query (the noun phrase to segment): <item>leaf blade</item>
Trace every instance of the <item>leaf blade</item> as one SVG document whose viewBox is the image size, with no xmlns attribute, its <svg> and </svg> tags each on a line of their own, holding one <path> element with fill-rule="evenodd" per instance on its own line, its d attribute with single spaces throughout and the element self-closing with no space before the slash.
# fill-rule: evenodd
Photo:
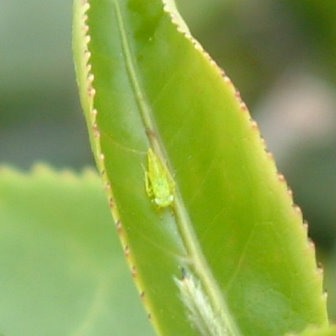
<svg viewBox="0 0 336 336">
<path fill-rule="evenodd" d="M 89 50 L 95 89 L 94 106 L 98 115 L 88 126 L 97 125 L 100 137 L 92 142 L 101 148 L 95 154 L 108 187 L 110 196 L 115 199 L 114 217 L 120 228 L 120 235 L 125 249 L 132 251 L 128 257 L 141 292 L 145 287 L 149 299 L 147 309 L 152 312 L 155 326 L 160 333 L 192 335 L 196 332 L 183 318 L 186 314 L 173 279 L 182 277 L 180 270 L 190 266 L 192 274 L 200 280 L 213 309 L 223 311 L 225 325 L 231 325 L 232 334 L 239 334 L 236 320 L 243 334 L 272 334 L 303 329 L 307 323 L 325 324 L 327 320 L 320 278 L 317 274 L 313 251 L 308 247 L 306 234 L 301 217 L 294 208 L 285 183 L 277 174 L 274 162 L 266 153 L 258 131 L 230 81 L 191 38 L 186 28 L 173 22 L 175 16 L 159 1 L 99 1 L 90 1 L 87 23 L 91 42 L 86 46 Z M 156 211 L 145 192 L 143 167 L 146 163 L 146 154 L 149 147 L 165 162 L 177 185 L 173 211 Z M 300 274 L 299 278 L 289 277 L 283 271 L 278 278 L 278 271 L 287 267 Z M 295 304 L 293 288 L 299 288 L 304 299 Z M 147 263 L 146 256 L 150 258 L 154 273 Z M 167 299 L 165 291 L 175 294 Z M 163 304 L 167 307 L 165 312 L 159 306 Z M 256 310 L 254 302 L 263 308 Z M 288 251 L 282 246 L 288 242 Z M 273 317 L 276 324 L 269 325 Z M 265 250 L 271 255 L 266 257 Z"/>
<path fill-rule="evenodd" d="M 139 333 L 145 335 L 153 334 L 132 284 L 130 275 L 122 256 L 120 245 L 114 230 L 100 181 L 96 174 L 91 170 L 79 175 L 68 171 L 56 172 L 47 167 L 39 165 L 27 173 L 0 166 L 0 263 L 1 267 L 0 282 L 1 301 L 0 306 L 0 334 L 17 336 L 56 335 L 130 335 Z"/>
</svg>

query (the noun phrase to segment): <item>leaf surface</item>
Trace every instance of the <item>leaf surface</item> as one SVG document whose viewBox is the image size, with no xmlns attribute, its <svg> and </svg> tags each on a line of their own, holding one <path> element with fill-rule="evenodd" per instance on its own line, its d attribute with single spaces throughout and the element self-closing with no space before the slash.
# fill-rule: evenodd
<svg viewBox="0 0 336 336">
<path fill-rule="evenodd" d="M 292 331 L 300 331 L 310 324 L 323 325 L 327 323 L 325 299 L 322 293 L 322 280 L 315 263 L 314 250 L 308 242 L 306 228 L 302 223 L 302 213 L 293 203 L 290 192 L 282 176 L 278 175 L 273 159 L 267 152 L 256 125 L 251 119 L 248 111 L 231 82 L 190 35 L 188 29 L 176 10 L 173 1 L 145 0 L 95 0 L 85 1 L 75 0 L 74 54 L 81 99 L 89 130 L 93 152 L 104 180 L 116 226 L 135 280 L 153 324 L 160 335 L 277 335 Z M 145 186 L 149 147 L 154 152 L 158 161 L 164 164 L 174 182 L 174 203 L 170 206 L 158 207 Z M 161 173 L 166 182 L 168 174 Z"/>
<path fill-rule="evenodd" d="M 11 336 L 56 336 L 65 335 L 69 336 L 140 335 L 153 335 L 152 329 L 147 321 L 121 252 L 120 245 L 113 227 L 101 184 L 95 173 L 87 172 L 80 176 L 69 172 L 57 173 L 39 165 L 32 172 L 24 173 L 2 167 L 0 171 L 0 292 L 0 335 Z"/>
<path fill-rule="evenodd" d="M 287 336 L 335 336 L 336 334 L 336 327 L 334 326 L 328 326 L 330 327 L 320 328 L 321 329 L 315 328 L 309 328 L 301 333 L 299 334 L 291 334 Z"/>
</svg>

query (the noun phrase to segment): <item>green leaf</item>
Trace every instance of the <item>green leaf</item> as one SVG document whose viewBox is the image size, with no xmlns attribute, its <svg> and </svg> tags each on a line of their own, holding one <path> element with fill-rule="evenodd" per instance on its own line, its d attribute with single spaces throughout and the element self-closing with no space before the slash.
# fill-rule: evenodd
<svg viewBox="0 0 336 336">
<path fill-rule="evenodd" d="M 193 39 L 171 1 L 147 0 L 75 0 L 74 13 L 74 54 L 81 99 L 89 130 L 93 152 L 104 181 L 116 226 L 136 282 L 156 331 L 163 335 L 279 335 L 291 331 L 300 331 L 309 325 L 327 325 L 325 297 L 322 293 L 322 279 L 316 267 L 314 250 L 307 240 L 307 227 L 303 225 L 301 212 L 293 203 L 290 192 L 282 176 L 278 175 L 273 159 L 266 151 L 258 130 L 231 82 Z M 158 195 L 164 195 L 163 201 L 157 202 Z M 149 149 L 155 154 L 150 160 Z M 156 168 L 151 167 L 151 159 Z"/>
<path fill-rule="evenodd" d="M 334 326 L 329 326 L 331 327 L 320 328 L 322 329 L 313 328 L 309 328 L 301 333 L 299 334 L 290 334 L 287 336 L 335 336 L 336 334 L 336 327 Z"/>
<path fill-rule="evenodd" d="M 79 177 L 70 172 L 57 173 L 39 165 L 31 172 L 26 174 L 5 168 L 0 168 L 0 294 L 0 335 L 9 336 L 51 336 L 70 335 L 75 336 L 86 335 L 149 335 L 153 334 L 142 308 L 121 252 L 120 245 L 114 230 L 100 181 L 94 173 L 87 171 Z"/>
</svg>

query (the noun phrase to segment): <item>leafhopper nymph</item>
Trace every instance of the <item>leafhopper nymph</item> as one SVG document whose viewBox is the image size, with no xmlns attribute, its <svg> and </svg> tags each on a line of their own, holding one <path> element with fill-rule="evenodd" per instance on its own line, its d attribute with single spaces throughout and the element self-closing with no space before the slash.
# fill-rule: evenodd
<svg viewBox="0 0 336 336">
<path fill-rule="evenodd" d="M 175 188 L 175 184 L 173 179 L 166 166 L 159 157 L 155 154 L 150 147 L 147 154 L 147 159 L 148 169 L 145 173 L 145 183 L 146 191 L 148 195 L 155 203 L 158 207 L 162 208 L 170 206 L 174 200 Z"/>
</svg>

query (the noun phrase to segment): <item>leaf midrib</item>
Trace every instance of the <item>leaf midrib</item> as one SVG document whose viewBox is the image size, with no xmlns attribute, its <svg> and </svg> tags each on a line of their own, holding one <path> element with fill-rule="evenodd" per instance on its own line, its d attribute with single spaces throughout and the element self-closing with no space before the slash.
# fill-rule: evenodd
<svg viewBox="0 0 336 336">
<path fill-rule="evenodd" d="M 228 330 L 228 335 L 233 336 L 239 336 L 240 334 L 223 296 L 223 294 L 219 288 L 210 270 L 196 236 L 181 195 L 176 185 L 175 198 L 173 209 L 175 221 L 183 243 L 189 256 L 188 260 L 190 260 L 195 274 L 199 279 L 203 288 L 207 294 L 212 307 L 222 320 L 222 324 L 226 327 L 223 333 Z M 158 134 L 156 130 L 155 122 L 152 116 L 152 111 L 141 88 L 127 35 L 123 18 L 118 1 L 113 1 L 117 18 L 117 23 L 121 39 L 121 46 L 125 61 L 126 70 L 134 93 L 139 110 L 150 145 L 163 162 L 167 163 L 169 170 L 169 159 L 162 153 L 166 153 Z"/>
</svg>

